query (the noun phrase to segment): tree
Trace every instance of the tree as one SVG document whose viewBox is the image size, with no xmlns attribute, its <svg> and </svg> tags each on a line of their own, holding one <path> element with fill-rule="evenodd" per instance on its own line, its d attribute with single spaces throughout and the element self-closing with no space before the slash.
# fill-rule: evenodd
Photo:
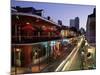
<svg viewBox="0 0 100 75">
<path fill-rule="evenodd" d="M 85 34 L 86 32 L 84 28 L 80 28 L 80 30 L 78 30 L 82 33 L 80 34 Z"/>
</svg>

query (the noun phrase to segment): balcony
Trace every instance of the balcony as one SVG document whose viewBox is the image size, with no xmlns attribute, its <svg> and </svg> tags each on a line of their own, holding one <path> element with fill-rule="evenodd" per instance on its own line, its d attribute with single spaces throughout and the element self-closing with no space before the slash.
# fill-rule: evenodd
<svg viewBox="0 0 100 75">
<path fill-rule="evenodd" d="M 18 44 L 22 43 L 20 44 L 27 43 L 33 43 L 47 41 L 60 39 L 62 37 L 59 35 L 53 35 L 51 36 L 47 35 L 49 36 L 45 35 L 41 35 L 39 36 L 12 36 L 12 40 L 11 38 L 13 44 L 20 43 Z"/>
</svg>

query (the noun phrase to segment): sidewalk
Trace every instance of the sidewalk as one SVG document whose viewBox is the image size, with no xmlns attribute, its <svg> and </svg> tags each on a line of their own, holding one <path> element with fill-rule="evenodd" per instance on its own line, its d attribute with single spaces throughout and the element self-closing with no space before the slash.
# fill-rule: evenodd
<svg viewBox="0 0 100 75">
<path fill-rule="evenodd" d="M 46 59 L 42 62 L 39 64 L 37 64 L 33 65 L 35 64 L 30 64 L 30 66 L 25 68 L 26 67 L 16 67 L 16 71 L 15 73 L 15 68 L 12 68 L 12 75 L 19 74 L 25 74 L 34 73 L 47 72 L 54 72 L 55 70 L 65 58 L 69 55 L 71 51 L 74 47 L 75 46 L 68 46 L 67 50 L 61 50 L 60 54 L 61 52 L 61 56 L 56 59 L 55 60 L 53 56 L 52 56 Z"/>
<path fill-rule="evenodd" d="M 12 67 L 11 70 L 11 75 L 21 74 L 26 73 L 24 72 L 28 69 L 24 67 Z"/>
</svg>

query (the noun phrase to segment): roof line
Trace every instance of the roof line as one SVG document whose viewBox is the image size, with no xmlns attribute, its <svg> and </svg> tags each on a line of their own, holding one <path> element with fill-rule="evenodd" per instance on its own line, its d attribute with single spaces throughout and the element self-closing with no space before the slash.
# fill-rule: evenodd
<svg viewBox="0 0 100 75">
<path fill-rule="evenodd" d="M 13 12 L 12 15 L 21 15 L 30 16 L 42 19 L 43 20 L 49 22 L 58 26 L 59 26 L 57 23 L 53 22 L 42 17 L 34 14 L 25 13 Z"/>
</svg>

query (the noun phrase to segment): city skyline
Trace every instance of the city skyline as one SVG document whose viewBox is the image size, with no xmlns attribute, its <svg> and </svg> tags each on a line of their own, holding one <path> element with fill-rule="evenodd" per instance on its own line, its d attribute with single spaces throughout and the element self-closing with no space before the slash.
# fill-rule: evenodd
<svg viewBox="0 0 100 75">
<path fill-rule="evenodd" d="M 12 0 L 11 5 L 11 6 L 15 6 L 28 7 L 33 7 L 37 9 L 43 9 L 44 11 L 43 16 L 44 14 L 44 17 L 50 16 L 53 21 L 57 23 L 58 20 L 62 20 L 63 25 L 68 26 L 70 26 L 70 19 L 74 19 L 75 17 L 79 17 L 80 21 L 80 25 L 79 23 L 80 27 L 79 28 L 83 27 L 86 31 L 86 26 L 88 15 L 92 13 L 94 8 L 96 7 L 93 5 L 79 5 L 73 4 L 75 5 L 69 4 L 65 4 L 57 3 L 59 4 L 55 3 L 51 3 L 37 2 L 33 2 L 29 1 L 31 2 L 22 1 L 18 1 Z"/>
</svg>

